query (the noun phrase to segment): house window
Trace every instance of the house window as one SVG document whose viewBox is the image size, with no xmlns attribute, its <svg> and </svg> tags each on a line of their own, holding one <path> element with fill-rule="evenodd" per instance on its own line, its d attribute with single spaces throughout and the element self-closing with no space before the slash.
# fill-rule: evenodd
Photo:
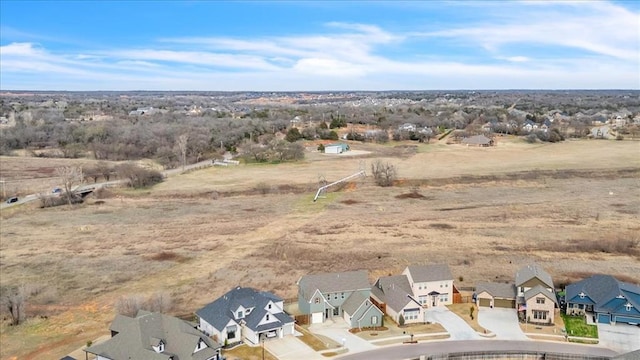
<svg viewBox="0 0 640 360">
<path fill-rule="evenodd" d="M 539 304 L 543 304 L 545 303 L 545 299 L 542 297 L 537 297 L 536 299 L 536 303 Z"/>
<path fill-rule="evenodd" d="M 546 320 L 547 318 L 547 311 L 535 311 L 535 310 L 533 311 L 534 319 L 541 320 Z"/>
<path fill-rule="evenodd" d="M 269 321 L 269 319 L 270 315 L 268 314 L 266 314 L 266 320 Z"/>
<path fill-rule="evenodd" d="M 344 299 L 345 297 L 345 295 L 343 291 L 341 294 L 341 298 Z"/>
<path fill-rule="evenodd" d="M 520 287 L 520 292 L 522 293 L 526 292 L 525 291 L 524 287 Z"/>
<path fill-rule="evenodd" d="M 445 287 L 448 287 L 448 282 L 446 285 L 445 283 Z"/>
<path fill-rule="evenodd" d="M 314 301 L 315 304 L 319 304 L 320 302 L 320 298 L 315 298 Z"/>
<path fill-rule="evenodd" d="M 372 316 L 371 319 L 371 324 L 373 325 L 377 325 L 377 316 Z"/>
<path fill-rule="evenodd" d="M 243 311 L 239 310 L 237 314 L 237 318 L 240 319 L 244 318 L 244 314 Z"/>
<path fill-rule="evenodd" d="M 272 308 L 272 304 L 270 303 L 269 302 L 268 309 L 271 309 Z"/>
<path fill-rule="evenodd" d="M 579 295 L 580 298 L 583 299 L 584 299 L 585 295 L 582 291 Z"/>
<path fill-rule="evenodd" d="M 334 300 L 338 300 L 338 295 L 336 292 L 334 295 Z"/>
<path fill-rule="evenodd" d="M 631 311 L 632 307 L 633 306 L 629 303 L 628 303 L 625 305 L 626 311 Z"/>
<path fill-rule="evenodd" d="M 333 309 L 333 314 L 334 316 L 338 316 L 339 314 L 339 307 L 338 309 L 337 307 Z"/>
</svg>

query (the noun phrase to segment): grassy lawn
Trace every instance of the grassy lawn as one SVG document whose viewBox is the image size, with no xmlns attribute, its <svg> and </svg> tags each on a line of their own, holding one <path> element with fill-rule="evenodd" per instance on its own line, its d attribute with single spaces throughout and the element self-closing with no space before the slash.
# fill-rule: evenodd
<svg viewBox="0 0 640 360">
<path fill-rule="evenodd" d="M 592 338 L 598 338 L 598 331 L 596 325 L 587 325 L 583 316 L 568 316 L 563 314 L 562 317 L 565 324 L 566 330 L 569 336 L 585 337 Z"/>
<path fill-rule="evenodd" d="M 242 345 L 230 350 L 223 350 L 222 353 L 228 360 L 242 359 L 243 360 L 259 360 L 263 359 L 263 349 L 261 346 L 255 347 L 250 347 L 246 345 Z M 276 360 L 278 359 L 266 350 L 264 350 L 264 360 Z"/>
</svg>

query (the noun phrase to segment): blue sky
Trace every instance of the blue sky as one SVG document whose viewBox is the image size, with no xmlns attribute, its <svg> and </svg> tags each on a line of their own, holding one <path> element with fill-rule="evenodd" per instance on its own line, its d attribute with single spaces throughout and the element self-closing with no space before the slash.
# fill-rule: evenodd
<svg viewBox="0 0 640 360">
<path fill-rule="evenodd" d="M 166 90 L 273 91 L 482 89 L 640 89 L 640 5 L 633 1 L 398 1 L 394 2 L 376 1 L 233 1 L 29 1 L 1 0 L 0 5 L 0 90 Z"/>
</svg>

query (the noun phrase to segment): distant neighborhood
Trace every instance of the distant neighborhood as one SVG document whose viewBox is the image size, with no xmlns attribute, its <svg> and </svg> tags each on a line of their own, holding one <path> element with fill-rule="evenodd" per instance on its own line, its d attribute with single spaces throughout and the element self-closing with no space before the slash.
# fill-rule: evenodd
<svg viewBox="0 0 640 360">
<path fill-rule="evenodd" d="M 392 325 L 411 333 L 410 340 L 421 335 L 412 325 L 432 323 L 430 312 L 448 312 L 468 322 L 473 321 L 473 309 L 477 308 L 478 316 L 492 316 L 494 310 L 504 309 L 501 315 L 513 313 L 513 326 L 528 325 L 551 328 L 564 317 L 566 327 L 562 333 L 548 336 L 548 340 L 565 341 L 573 339 L 584 341 L 584 335 L 574 333 L 568 321 L 576 321 L 585 325 L 604 324 L 620 331 L 630 329 L 637 332 L 640 321 L 640 286 L 620 281 L 609 275 L 599 274 L 568 285 L 561 289 L 555 287 L 552 277 L 538 264 L 532 263 L 522 267 L 515 273 L 513 282 L 478 282 L 468 298 L 464 299 L 455 285 L 454 276 L 446 264 L 409 265 L 400 273 L 379 277 L 371 285 L 368 274 L 365 270 L 325 273 L 321 272 L 302 276 L 297 283 L 298 299 L 288 304 L 267 289 L 236 287 L 195 312 L 195 322 L 182 320 L 168 315 L 140 310 L 134 318 L 118 314 L 109 327 L 112 336 L 105 341 L 84 347 L 86 358 L 102 360 L 167 359 L 219 360 L 223 357 L 221 350 L 234 348 L 242 344 L 254 347 L 303 336 L 302 332 L 327 334 L 330 328 L 339 329 L 333 333 L 338 347 L 348 347 L 351 337 L 367 332 L 381 334 Z M 461 316 L 448 310 L 448 306 L 465 303 L 471 307 L 470 317 Z M 443 320 L 442 328 L 452 331 Z M 485 330 L 482 337 L 493 336 Z M 632 346 L 640 346 L 638 337 Z M 527 336 L 540 336 L 533 333 Z"/>
</svg>

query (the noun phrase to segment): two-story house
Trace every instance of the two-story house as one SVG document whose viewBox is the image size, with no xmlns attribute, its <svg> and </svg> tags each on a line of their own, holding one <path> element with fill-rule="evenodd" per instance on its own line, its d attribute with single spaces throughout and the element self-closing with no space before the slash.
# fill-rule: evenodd
<svg viewBox="0 0 640 360">
<path fill-rule="evenodd" d="M 298 282 L 298 304 L 300 313 L 309 315 L 311 324 L 321 323 L 335 317 L 343 317 L 352 327 L 369 327 L 382 326 L 382 312 L 370 301 L 371 285 L 369 284 L 367 272 L 362 270 L 354 271 L 305 275 Z"/>
<path fill-rule="evenodd" d="M 177 359 L 184 360 L 220 360 L 220 345 L 211 339 L 188 323 L 180 319 L 162 314 L 143 311 L 139 311 L 135 318 L 117 315 L 110 327 L 112 337 L 104 342 L 84 348 L 87 355 L 92 354 L 96 356 L 96 360 L 173 360 Z"/>
<path fill-rule="evenodd" d="M 228 292 L 221 297 L 196 312 L 199 322 L 200 330 L 224 344 L 231 344 L 245 341 L 251 344 L 257 344 L 262 340 L 273 338 L 281 338 L 286 335 L 294 335 L 294 320 L 283 311 L 283 300 L 277 296 L 268 292 L 263 292 L 250 288 L 237 287 Z"/>
<path fill-rule="evenodd" d="M 537 264 L 531 264 L 520 269 L 516 274 L 515 284 L 517 293 L 516 297 L 516 301 L 520 318 L 528 322 L 544 324 L 554 323 L 555 308 L 557 303 L 553 282 L 551 276 Z"/>
<path fill-rule="evenodd" d="M 449 305 L 453 303 L 453 276 L 447 264 L 434 264 L 432 265 L 409 265 L 401 274 L 407 276 L 414 298 L 421 304 L 430 307 Z"/>
<path fill-rule="evenodd" d="M 447 264 L 435 264 L 433 265 L 410 265 L 399 275 L 380 277 L 375 283 L 372 289 L 372 299 L 384 309 L 386 314 L 399 324 L 401 317 L 405 324 L 426 322 L 426 308 L 442 306 L 454 303 L 454 293 L 458 293 L 453 284 L 453 276 Z"/>
</svg>

